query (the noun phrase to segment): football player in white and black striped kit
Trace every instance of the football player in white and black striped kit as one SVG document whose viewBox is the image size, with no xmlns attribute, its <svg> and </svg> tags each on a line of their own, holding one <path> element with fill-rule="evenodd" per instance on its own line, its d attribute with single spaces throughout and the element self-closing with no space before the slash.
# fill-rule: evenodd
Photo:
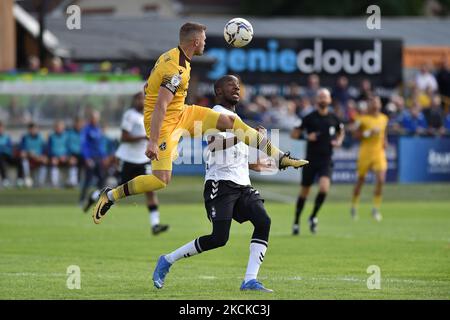
<svg viewBox="0 0 450 320">
<path fill-rule="evenodd" d="M 145 154 L 147 139 L 144 124 L 144 117 L 143 113 L 144 103 L 144 94 L 140 92 L 134 95 L 132 99 L 132 106 L 123 114 L 121 124 L 121 141 L 115 155 L 119 162 L 118 172 L 120 173 L 120 179 L 119 183 L 123 184 L 140 175 L 146 175 L 151 174 L 151 165 L 150 161 Z M 157 235 L 168 230 L 169 226 L 165 224 L 160 224 L 160 214 L 158 208 L 158 200 L 155 192 L 145 192 L 146 203 L 149 213 L 149 220 L 152 234 Z M 87 211 L 91 205 L 97 201 L 100 194 L 100 190 L 95 190 L 90 196 L 84 210 Z"/>
<path fill-rule="evenodd" d="M 258 191 L 252 187 L 249 177 L 249 168 L 256 171 L 269 170 L 274 167 L 268 159 L 249 165 L 249 147 L 238 140 L 232 132 L 221 132 L 216 134 L 208 136 L 208 144 L 204 194 L 205 206 L 208 218 L 212 223 L 212 233 L 195 239 L 169 254 L 160 257 L 153 275 L 153 280 L 156 287 L 161 288 L 164 283 L 165 277 L 173 263 L 179 259 L 188 257 L 223 246 L 227 243 L 232 219 L 240 223 L 250 221 L 254 226 L 254 230 L 250 244 L 250 253 L 246 273 L 240 289 L 257 291 L 272 292 L 272 290 L 264 287 L 257 279 L 258 272 L 264 258 L 267 248 L 271 221 L 264 207 L 263 200 Z M 226 114 L 235 114 L 235 108 L 240 98 L 240 86 L 238 78 L 227 74 L 215 82 L 214 89 L 218 104 L 213 109 L 218 112 Z"/>
</svg>

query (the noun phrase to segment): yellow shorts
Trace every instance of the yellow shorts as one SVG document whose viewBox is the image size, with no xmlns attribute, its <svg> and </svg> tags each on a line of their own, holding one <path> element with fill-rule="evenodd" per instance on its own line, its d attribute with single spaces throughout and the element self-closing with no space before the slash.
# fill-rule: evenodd
<svg viewBox="0 0 450 320">
<path fill-rule="evenodd" d="M 215 129 L 220 115 L 221 114 L 209 108 L 196 105 L 185 105 L 182 111 L 178 112 L 175 114 L 170 114 L 167 120 L 165 119 L 162 125 L 158 142 L 159 150 L 159 160 L 153 160 L 151 164 L 153 170 L 172 170 L 172 163 L 178 156 L 178 144 L 181 137 L 197 137 L 201 138 L 203 133 L 207 130 Z M 144 122 L 147 136 L 150 136 L 151 119 L 144 118 Z"/>
<path fill-rule="evenodd" d="M 387 161 L 386 156 L 384 151 L 382 152 L 364 152 L 359 154 L 357 165 L 357 171 L 359 177 L 365 177 L 368 171 L 371 170 L 375 172 L 383 171 L 387 171 Z"/>
</svg>

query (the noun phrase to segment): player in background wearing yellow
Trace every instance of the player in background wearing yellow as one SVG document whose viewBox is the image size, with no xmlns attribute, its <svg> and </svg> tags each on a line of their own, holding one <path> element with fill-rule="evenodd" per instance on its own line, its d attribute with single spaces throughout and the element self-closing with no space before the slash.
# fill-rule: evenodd
<svg viewBox="0 0 450 320">
<path fill-rule="evenodd" d="M 105 188 L 102 192 L 93 212 L 94 223 L 99 223 L 114 202 L 128 196 L 154 191 L 165 188 L 171 179 L 172 171 L 172 162 L 177 156 L 177 146 L 181 135 L 187 132 L 192 136 L 216 129 L 222 132 L 232 128 L 238 139 L 246 144 L 256 147 L 277 161 L 278 168 L 283 169 L 291 166 L 297 168 L 304 166 L 308 161 L 295 159 L 277 148 L 261 133 L 245 124 L 240 118 L 233 115 L 219 113 L 208 108 L 195 105 L 185 105 L 185 99 L 188 88 L 191 68 L 190 63 L 193 56 L 203 54 L 206 37 L 206 25 L 188 22 L 181 27 L 179 37 L 179 46 L 164 53 L 160 56 L 150 74 L 145 89 L 144 121 L 148 140 L 146 155 L 152 162 L 152 175 L 141 175 L 113 189 Z M 199 123 L 201 127 L 199 132 Z"/>
<path fill-rule="evenodd" d="M 368 113 L 359 117 L 356 122 L 355 137 L 361 140 L 357 167 L 358 179 L 354 188 L 352 201 L 351 214 L 355 220 L 357 217 L 357 207 L 362 187 L 364 185 L 366 174 L 370 169 L 375 173 L 376 184 L 374 192 L 372 215 L 375 220 L 381 221 L 382 217 L 380 210 L 382 199 L 382 190 L 385 180 L 387 168 L 387 161 L 385 151 L 387 144 L 387 136 L 386 132 L 388 121 L 388 117 L 381 112 L 381 99 L 377 96 L 371 96 L 368 102 Z"/>
</svg>

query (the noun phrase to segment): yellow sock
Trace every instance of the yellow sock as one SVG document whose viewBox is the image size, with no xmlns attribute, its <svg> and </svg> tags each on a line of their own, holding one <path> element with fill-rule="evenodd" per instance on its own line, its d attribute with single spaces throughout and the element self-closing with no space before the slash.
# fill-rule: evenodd
<svg viewBox="0 0 450 320">
<path fill-rule="evenodd" d="M 374 208 L 379 209 L 380 209 L 381 204 L 382 200 L 382 196 L 380 195 L 375 195 L 373 198 L 373 204 Z"/>
<path fill-rule="evenodd" d="M 278 148 L 272 145 L 271 141 L 270 141 L 260 133 L 246 124 L 239 118 L 235 118 L 233 126 L 233 130 L 235 130 L 235 134 L 238 138 L 238 139 L 242 141 L 246 144 L 255 147 L 268 155 L 273 157 L 277 159 L 283 154 Z"/>
<path fill-rule="evenodd" d="M 359 202 L 359 195 L 353 195 L 352 200 L 352 207 L 356 208 Z"/>
<path fill-rule="evenodd" d="M 144 193 L 161 189 L 166 187 L 166 184 L 154 175 L 140 175 L 129 181 L 117 187 L 112 190 L 112 194 L 115 201 L 122 198 L 132 195 Z"/>
</svg>

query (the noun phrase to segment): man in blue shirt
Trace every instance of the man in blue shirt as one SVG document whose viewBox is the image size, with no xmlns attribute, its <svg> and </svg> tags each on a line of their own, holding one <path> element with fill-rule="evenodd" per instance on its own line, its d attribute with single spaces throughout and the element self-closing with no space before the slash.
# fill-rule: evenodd
<svg viewBox="0 0 450 320">
<path fill-rule="evenodd" d="M 425 134 L 428 127 L 425 117 L 421 110 L 420 106 L 418 104 L 414 104 L 401 118 L 400 123 L 404 130 L 406 134 L 411 135 L 421 135 Z"/>
<path fill-rule="evenodd" d="M 89 123 L 81 130 L 81 150 L 85 162 L 86 170 L 85 178 L 82 185 L 80 196 L 80 204 L 84 203 L 86 199 L 86 193 L 94 178 L 98 179 L 96 183 L 97 189 L 91 195 L 92 198 L 97 199 L 100 192 L 100 189 L 104 187 L 105 174 L 104 169 L 104 160 L 106 156 L 105 144 L 103 143 L 104 139 L 103 133 L 100 124 L 100 113 L 97 111 L 92 111 L 89 117 Z"/>
<path fill-rule="evenodd" d="M 22 161 L 22 165 L 25 178 L 25 186 L 31 187 L 33 183 L 31 176 L 31 167 L 39 168 L 38 185 L 43 186 L 46 180 L 48 159 L 45 153 L 45 143 L 41 135 L 39 134 L 37 126 L 33 123 L 28 124 L 28 132 L 22 137 L 20 149 L 21 149 L 20 156 Z"/>
<path fill-rule="evenodd" d="M 69 177 L 68 186 L 74 187 L 78 185 L 79 178 L 80 172 L 84 164 L 84 160 L 82 155 L 81 144 L 81 133 L 84 123 L 82 119 L 77 117 L 74 121 L 72 129 L 67 130 L 67 141 L 69 156 L 69 166 L 70 164 L 69 173 Z"/>
<path fill-rule="evenodd" d="M 446 134 L 450 134 L 450 111 L 449 111 L 446 116 L 444 120 L 444 126 L 446 133 Z"/>
<path fill-rule="evenodd" d="M 4 132 L 4 126 L 2 122 L 0 122 L 0 176 L 2 183 L 3 187 L 9 187 L 10 183 L 6 173 L 6 164 L 12 165 L 16 165 L 16 161 L 13 157 L 13 152 L 11 139 L 9 135 Z"/>
<path fill-rule="evenodd" d="M 60 178 L 60 172 L 59 167 L 68 164 L 68 154 L 67 135 L 65 131 L 65 125 L 63 121 L 57 120 L 54 126 L 54 132 L 50 134 L 48 141 L 48 153 L 50 161 L 51 167 L 50 178 L 51 176 L 51 183 L 53 187 L 58 187 Z"/>
</svg>

